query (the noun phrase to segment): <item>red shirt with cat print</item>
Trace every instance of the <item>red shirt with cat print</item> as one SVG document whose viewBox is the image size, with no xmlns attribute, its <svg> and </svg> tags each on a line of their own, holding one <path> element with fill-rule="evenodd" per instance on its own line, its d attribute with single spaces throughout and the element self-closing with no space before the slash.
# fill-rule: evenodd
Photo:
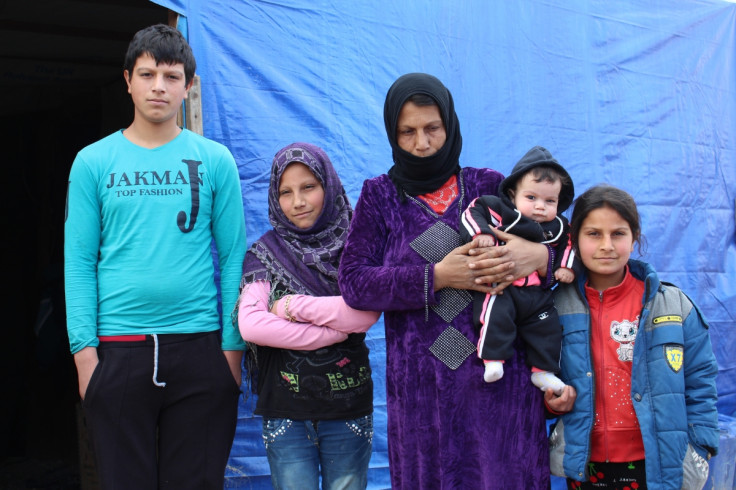
<svg viewBox="0 0 736 490">
<path fill-rule="evenodd" d="M 644 459 L 644 448 L 640 428 L 631 398 L 631 378 L 634 342 L 637 336 L 645 284 L 631 275 L 627 267 L 624 279 L 621 284 L 601 292 L 586 285 L 586 295 L 590 308 L 592 336 L 591 342 L 596 384 L 596 414 L 592 437 L 591 461 L 626 462 Z"/>
</svg>

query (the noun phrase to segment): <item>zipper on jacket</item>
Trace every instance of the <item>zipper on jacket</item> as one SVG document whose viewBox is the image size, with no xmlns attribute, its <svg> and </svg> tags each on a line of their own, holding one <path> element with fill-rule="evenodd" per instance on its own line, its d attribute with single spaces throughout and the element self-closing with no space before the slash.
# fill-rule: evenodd
<svg viewBox="0 0 736 490">
<path fill-rule="evenodd" d="M 589 477 L 589 465 L 592 453 L 592 435 L 595 422 L 595 400 L 596 395 L 595 374 L 593 366 L 592 337 L 592 320 L 590 307 L 585 292 L 585 280 L 581 280 L 579 283 L 580 287 L 577 288 L 577 292 L 582 302 L 587 310 L 588 324 L 588 333 L 589 337 L 588 342 L 589 367 L 592 378 L 591 388 L 594 406 L 594 410 L 588 430 L 589 435 L 586 462 L 583 469 L 583 474 L 585 477 Z"/>
<path fill-rule="evenodd" d="M 601 405 L 601 412 L 599 415 L 600 426 L 603 432 L 603 444 L 605 451 L 605 460 L 607 463 L 609 459 L 608 446 L 607 414 Z M 598 332 L 603 341 L 597 346 L 600 358 L 603 378 L 601 388 L 604 399 L 606 395 L 605 382 L 606 350 L 606 344 L 602 334 Z M 602 328 L 602 319 L 604 312 L 604 291 L 598 291 L 598 297 L 600 305 L 598 309 L 596 322 L 599 330 Z M 595 361 L 591 358 L 594 368 L 594 387 L 599 377 L 595 370 Z M 594 405 L 597 405 L 597 400 L 594 398 Z M 594 415 L 594 427 L 595 425 L 595 413 Z M 592 337 L 592 328 L 591 335 Z"/>
</svg>

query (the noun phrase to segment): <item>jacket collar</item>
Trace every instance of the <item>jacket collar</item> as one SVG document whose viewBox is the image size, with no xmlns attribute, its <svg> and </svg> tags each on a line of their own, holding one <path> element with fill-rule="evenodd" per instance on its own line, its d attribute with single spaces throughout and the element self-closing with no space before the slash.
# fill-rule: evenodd
<svg viewBox="0 0 736 490">
<path fill-rule="evenodd" d="M 639 280 L 644 281 L 645 285 L 645 291 L 643 301 L 645 303 L 651 300 L 659 289 L 660 285 L 660 281 L 656 272 L 652 266 L 648 263 L 640 260 L 630 259 L 627 264 L 627 278 L 629 274 Z M 586 292 L 587 274 L 581 274 L 577 281 L 577 288 L 582 297 L 586 298 Z M 620 285 L 613 288 L 608 288 L 614 292 Z M 627 282 L 625 277 L 624 282 Z"/>
</svg>

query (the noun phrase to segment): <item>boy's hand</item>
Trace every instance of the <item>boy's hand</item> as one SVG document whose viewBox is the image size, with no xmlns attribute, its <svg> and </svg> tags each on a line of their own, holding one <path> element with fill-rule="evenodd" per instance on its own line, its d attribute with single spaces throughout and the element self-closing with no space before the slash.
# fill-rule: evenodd
<svg viewBox="0 0 736 490">
<path fill-rule="evenodd" d="M 575 274 L 571 269 L 565 268 L 560 268 L 555 271 L 554 275 L 556 279 L 560 282 L 565 283 L 569 283 L 573 282 L 575 278 Z"/>
<path fill-rule="evenodd" d="M 237 385 L 241 387 L 242 377 L 242 373 L 241 373 L 243 358 L 243 351 L 222 351 L 227 361 L 229 367 Z"/>
<path fill-rule="evenodd" d="M 474 240 L 477 241 L 478 247 L 491 247 L 496 245 L 495 239 L 492 235 L 482 234 L 475 237 Z"/>
<path fill-rule="evenodd" d="M 85 347 L 73 355 L 78 374 L 79 395 L 82 400 L 84 400 L 89 383 L 93 373 L 99 362 L 97 351 L 96 347 Z"/>
</svg>

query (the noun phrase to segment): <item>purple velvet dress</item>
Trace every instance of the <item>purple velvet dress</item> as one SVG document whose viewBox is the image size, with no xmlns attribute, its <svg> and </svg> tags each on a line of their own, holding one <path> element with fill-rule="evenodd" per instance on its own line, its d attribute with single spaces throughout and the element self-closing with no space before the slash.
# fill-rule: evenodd
<svg viewBox="0 0 736 490">
<path fill-rule="evenodd" d="M 393 489 L 549 489 L 549 462 L 542 391 L 531 384 L 529 367 L 525 366 L 523 348 L 505 363 L 503 379 L 491 384 L 483 382 L 483 366 L 475 351 L 478 338 L 472 323 L 472 292 L 448 289 L 433 293 L 433 265 L 462 242 L 457 232 L 460 213 L 472 198 L 485 194 L 495 194 L 503 175 L 488 169 L 464 168 L 458 181 L 460 195 L 440 218 L 418 199 L 408 198 L 401 204 L 394 186 L 386 175 L 367 180 L 358 201 L 340 267 L 340 288 L 345 301 L 355 308 L 385 311 L 388 436 L 391 479 Z"/>
</svg>

